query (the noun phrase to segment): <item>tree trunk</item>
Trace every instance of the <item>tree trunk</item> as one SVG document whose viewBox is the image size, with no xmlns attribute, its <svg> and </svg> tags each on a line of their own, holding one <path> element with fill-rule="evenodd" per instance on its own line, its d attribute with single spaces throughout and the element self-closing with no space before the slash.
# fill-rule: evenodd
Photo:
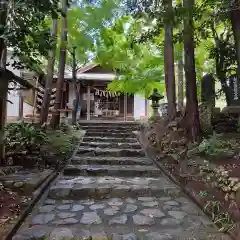
<svg viewBox="0 0 240 240">
<path fill-rule="evenodd" d="M 172 1 L 165 1 L 164 5 L 165 7 L 165 23 L 164 27 L 165 31 L 164 48 L 164 59 L 165 79 L 166 90 L 168 102 L 168 116 L 169 120 L 171 120 L 175 118 L 176 114 L 176 98 L 175 83 L 174 62 L 174 54 L 172 36 L 173 35 L 172 30 L 171 22 L 172 8 Z"/>
<path fill-rule="evenodd" d="M 75 100 L 73 106 L 72 119 L 72 123 L 73 125 L 76 124 L 77 116 L 77 112 L 80 102 L 80 90 L 78 86 L 76 73 L 77 69 L 76 62 L 76 56 L 75 52 L 76 48 L 74 46 L 72 54 L 72 76 L 74 84 L 75 94 Z"/>
<path fill-rule="evenodd" d="M 231 8 L 233 9 L 230 13 L 232 27 L 235 43 L 237 59 L 237 77 L 239 82 L 240 80 L 240 0 L 234 0 Z M 239 90 L 238 88 L 238 92 L 239 94 Z"/>
<path fill-rule="evenodd" d="M 3 141 L 4 139 L 4 131 L 6 120 L 6 109 L 7 97 L 8 85 L 8 81 L 3 79 L 1 79 L 0 82 L 0 165 L 3 165 L 5 157 L 5 146 Z"/>
<path fill-rule="evenodd" d="M 183 55 L 182 48 L 180 52 L 179 51 L 178 62 L 178 108 L 183 114 L 184 106 L 184 89 L 183 85 L 184 87 L 183 80 L 184 82 L 183 76 L 184 68 L 183 59 Z"/>
<path fill-rule="evenodd" d="M 53 19 L 52 22 L 52 37 L 54 38 L 54 42 L 53 43 L 52 48 L 49 52 L 47 69 L 47 73 L 45 81 L 45 87 L 42 105 L 40 117 L 40 123 L 42 124 L 46 122 L 47 122 L 48 118 L 49 109 L 49 105 L 52 87 L 53 76 L 54 72 L 54 67 L 56 51 L 57 37 L 58 23 L 58 19 Z"/>
<path fill-rule="evenodd" d="M 0 78 L 0 83 L 0 164 L 1 166 L 4 162 L 5 156 L 5 146 L 3 141 L 4 139 L 4 130 L 6 121 L 6 117 L 7 111 L 6 112 L 7 98 L 8 84 L 8 80 Z M 0 35 L 3 36 L 4 34 L 4 30 L 6 23 L 7 12 L 8 6 L 8 1 L 6 0 L 1 3 L 0 20 L 1 29 L 0 31 Z M 0 53 L 1 67 L 6 67 L 6 48 L 4 38 L 2 37 L 0 39 Z"/>
<path fill-rule="evenodd" d="M 56 96 L 54 106 L 54 110 L 53 115 L 51 120 L 51 124 L 52 128 L 56 128 L 59 124 L 60 120 L 60 114 L 59 110 L 61 106 L 61 101 L 63 93 L 64 77 L 65 73 L 66 55 L 67 35 L 67 17 L 68 5 L 68 1 L 66 0 L 62 0 L 62 11 L 64 15 L 62 18 L 62 29 L 61 44 L 60 48 L 59 67 L 58 78 L 57 82 L 56 91 Z"/>
<path fill-rule="evenodd" d="M 196 80 L 195 63 L 194 48 L 194 37 L 193 18 L 193 14 L 194 0 L 184 0 L 183 5 L 185 10 L 184 25 L 184 32 L 183 36 L 184 42 L 185 71 L 186 87 L 186 101 L 187 99 L 185 117 L 187 121 L 186 129 L 190 139 L 193 141 L 197 141 L 198 137 L 199 137 L 200 127 L 198 107 L 197 93 Z"/>
</svg>

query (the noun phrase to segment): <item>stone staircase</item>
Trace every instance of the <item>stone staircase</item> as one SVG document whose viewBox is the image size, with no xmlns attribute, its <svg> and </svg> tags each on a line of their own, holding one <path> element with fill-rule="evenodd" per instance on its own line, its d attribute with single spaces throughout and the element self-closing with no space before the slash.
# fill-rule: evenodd
<svg viewBox="0 0 240 240">
<path fill-rule="evenodd" d="M 107 197 L 126 196 L 131 196 L 135 197 L 142 196 L 148 196 L 152 194 L 162 194 L 161 190 L 158 186 L 166 183 L 163 179 L 159 179 L 161 173 L 145 155 L 145 153 L 138 142 L 133 131 L 139 128 L 136 123 L 127 124 L 125 123 L 117 124 L 104 124 L 100 125 L 94 124 L 86 124 L 81 127 L 86 130 L 86 134 L 76 154 L 69 165 L 64 169 L 64 179 L 50 189 L 49 196 L 53 199 L 73 199 L 80 199 L 86 197 L 102 198 L 105 194 Z M 63 190 L 62 185 L 65 181 L 74 183 L 66 185 Z M 145 178 L 152 178 L 150 186 Z M 81 179 L 84 179 L 84 183 L 80 187 Z M 74 182 L 78 183 L 78 188 L 73 187 L 76 185 Z M 64 195 L 68 192 L 67 189 L 70 191 L 70 195 Z"/>
<path fill-rule="evenodd" d="M 224 114 L 220 114 L 217 116 L 212 120 L 213 130 L 217 132 L 218 133 L 236 133 L 238 129 L 238 121 L 237 117 L 232 116 Z"/>
<path fill-rule="evenodd" d="M 134 123 L 93 123 L 89 122 L 81 127 L 86 130 L 86 134 L 76 154 L 65 168 L 62 176 L 49 190 L 47 198 L 35 210 L 13 239 L 14 240 L 39 239 L 48 235 L 50 240 L 74 237 L 81 239 L 108 240 L 106 239 L 123 240 L 148 239 L 164 240 L 177 239 L 181 240 L 188 239 L 222 239 L 213 225 L 196 206 L 185 197 L 178 187 L 171 183 L 160 171 L 145 154 L 132 131 L 138 129 L 138 125 Z M 210 231 L 216 238 L 205 237 Z"/>
</svg>

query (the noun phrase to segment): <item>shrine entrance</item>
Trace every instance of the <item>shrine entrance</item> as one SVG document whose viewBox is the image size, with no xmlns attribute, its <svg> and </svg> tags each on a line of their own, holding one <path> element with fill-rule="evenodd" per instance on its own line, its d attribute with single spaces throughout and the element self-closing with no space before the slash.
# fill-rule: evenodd
<svg viewBox="0 0 240 240">
<path fill-rule="evenodd" d="M 95 64 L 90 64 L 78 70 L 77 77 L 79 87 L 80 99 L 80 104 L 79 111 L 81 115 L 77 114 L 77 119 L 84 120 L 96 120 L 101 119 L 105 120 L 108 119 L 122 121 L 130 121 L 134 120 L 134 95 L 125 95 L 122 93 L 113 93 L 107 90 L 108 84 L 116 78 L 116 74 L 111 70 L 105 68 Z M 73 105 L 73 101 L 76 96 L 76 92 L 75 85 L 72 81 L 71 75 L 64 78 L 67 83 L 66 89 L 68 102 L 65 104 L 71 109 Z"/>
<path fill-rule="evenodd" d="M 94 120 L 98 119 L 125 120 L 134 120 L 133 114 L 134 108 L 134 99 L 133 95 L 126 96 L 120 93 L 114 93 L 107 91 L 107 83 L 102 86 L 98 83 L 99 84 L 94 83 L 90 84 L 85 82 L 85 84 L 83 83 L 80 91 L 81 99 L 81 110 L 80 119 Z"/>
</svg>

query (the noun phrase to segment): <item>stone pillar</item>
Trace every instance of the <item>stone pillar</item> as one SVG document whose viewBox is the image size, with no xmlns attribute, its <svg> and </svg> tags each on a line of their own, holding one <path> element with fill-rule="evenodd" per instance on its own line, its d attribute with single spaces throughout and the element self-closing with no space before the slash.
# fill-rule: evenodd
<svg viewBox="0 0 240 240">
<path fill-rule="evenodd" d="M 90 85 L 88 85 L 87 88 L 87 120 L 90 120 L 90 114 L 91 100 L 90 89 Z"/>
<path fill-rule="evenodd" d="M 215 105 L 215 80 L 211 74 L 208 74 L 204 75 L 201 81 L 201 102 L 203 103 L 207 103 L 213 106 L 212 107 L 216 106 Z"/>
<path fill-rule="evenodd" d="M 153 111 L 153 117 L 154 119 L 159 118 L 160 118 L 159 109 L 160 106 L 159 103 L 152 103 L 152 106 L 151 104 Z"/>
<path fill-rule="evenodd" d="M 145 99 L 145 119 L 149 118 L 148 117 L 148 101 L 149 100 Z"/>
<path fill-rule="evenodd" d="M 210 134 L 212 131 L 212 120 L 213 110 L 215 106 L 215 81 L 212 75 L 211 74 L 207 74 L 205 75 L 204 75 L 201 81 L 201 104 L 199 107 L 199 113 L 200 121 L 201 131 L 207 134 Z"/>
<path fill-rule="evenodd" d="M 213 130 L 212 123 L 212 121 L 213 107 L 205 102 L 206 103 L 201 103 L 199 106 L 199 115 L 201 131 L 204 133 L 209 134 L 211 134 Z"/>
</svg>

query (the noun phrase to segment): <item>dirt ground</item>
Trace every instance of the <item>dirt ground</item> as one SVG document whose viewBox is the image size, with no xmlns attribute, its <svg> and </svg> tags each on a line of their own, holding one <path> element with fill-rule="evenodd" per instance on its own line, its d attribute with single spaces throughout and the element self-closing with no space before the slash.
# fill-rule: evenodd
<svg viewBox="0 0 240 240">
<path fill-rule="evenodd" d="M 12 192 L 11 190 L 2 188 L 0 191 L 0 232 L 1 236 L 5 236 L 9 230 L 16 222 L 21 212 L 31 200 L 31 198 L 30 197 L 20 196 L 20 194 Z"/>
</svg>

